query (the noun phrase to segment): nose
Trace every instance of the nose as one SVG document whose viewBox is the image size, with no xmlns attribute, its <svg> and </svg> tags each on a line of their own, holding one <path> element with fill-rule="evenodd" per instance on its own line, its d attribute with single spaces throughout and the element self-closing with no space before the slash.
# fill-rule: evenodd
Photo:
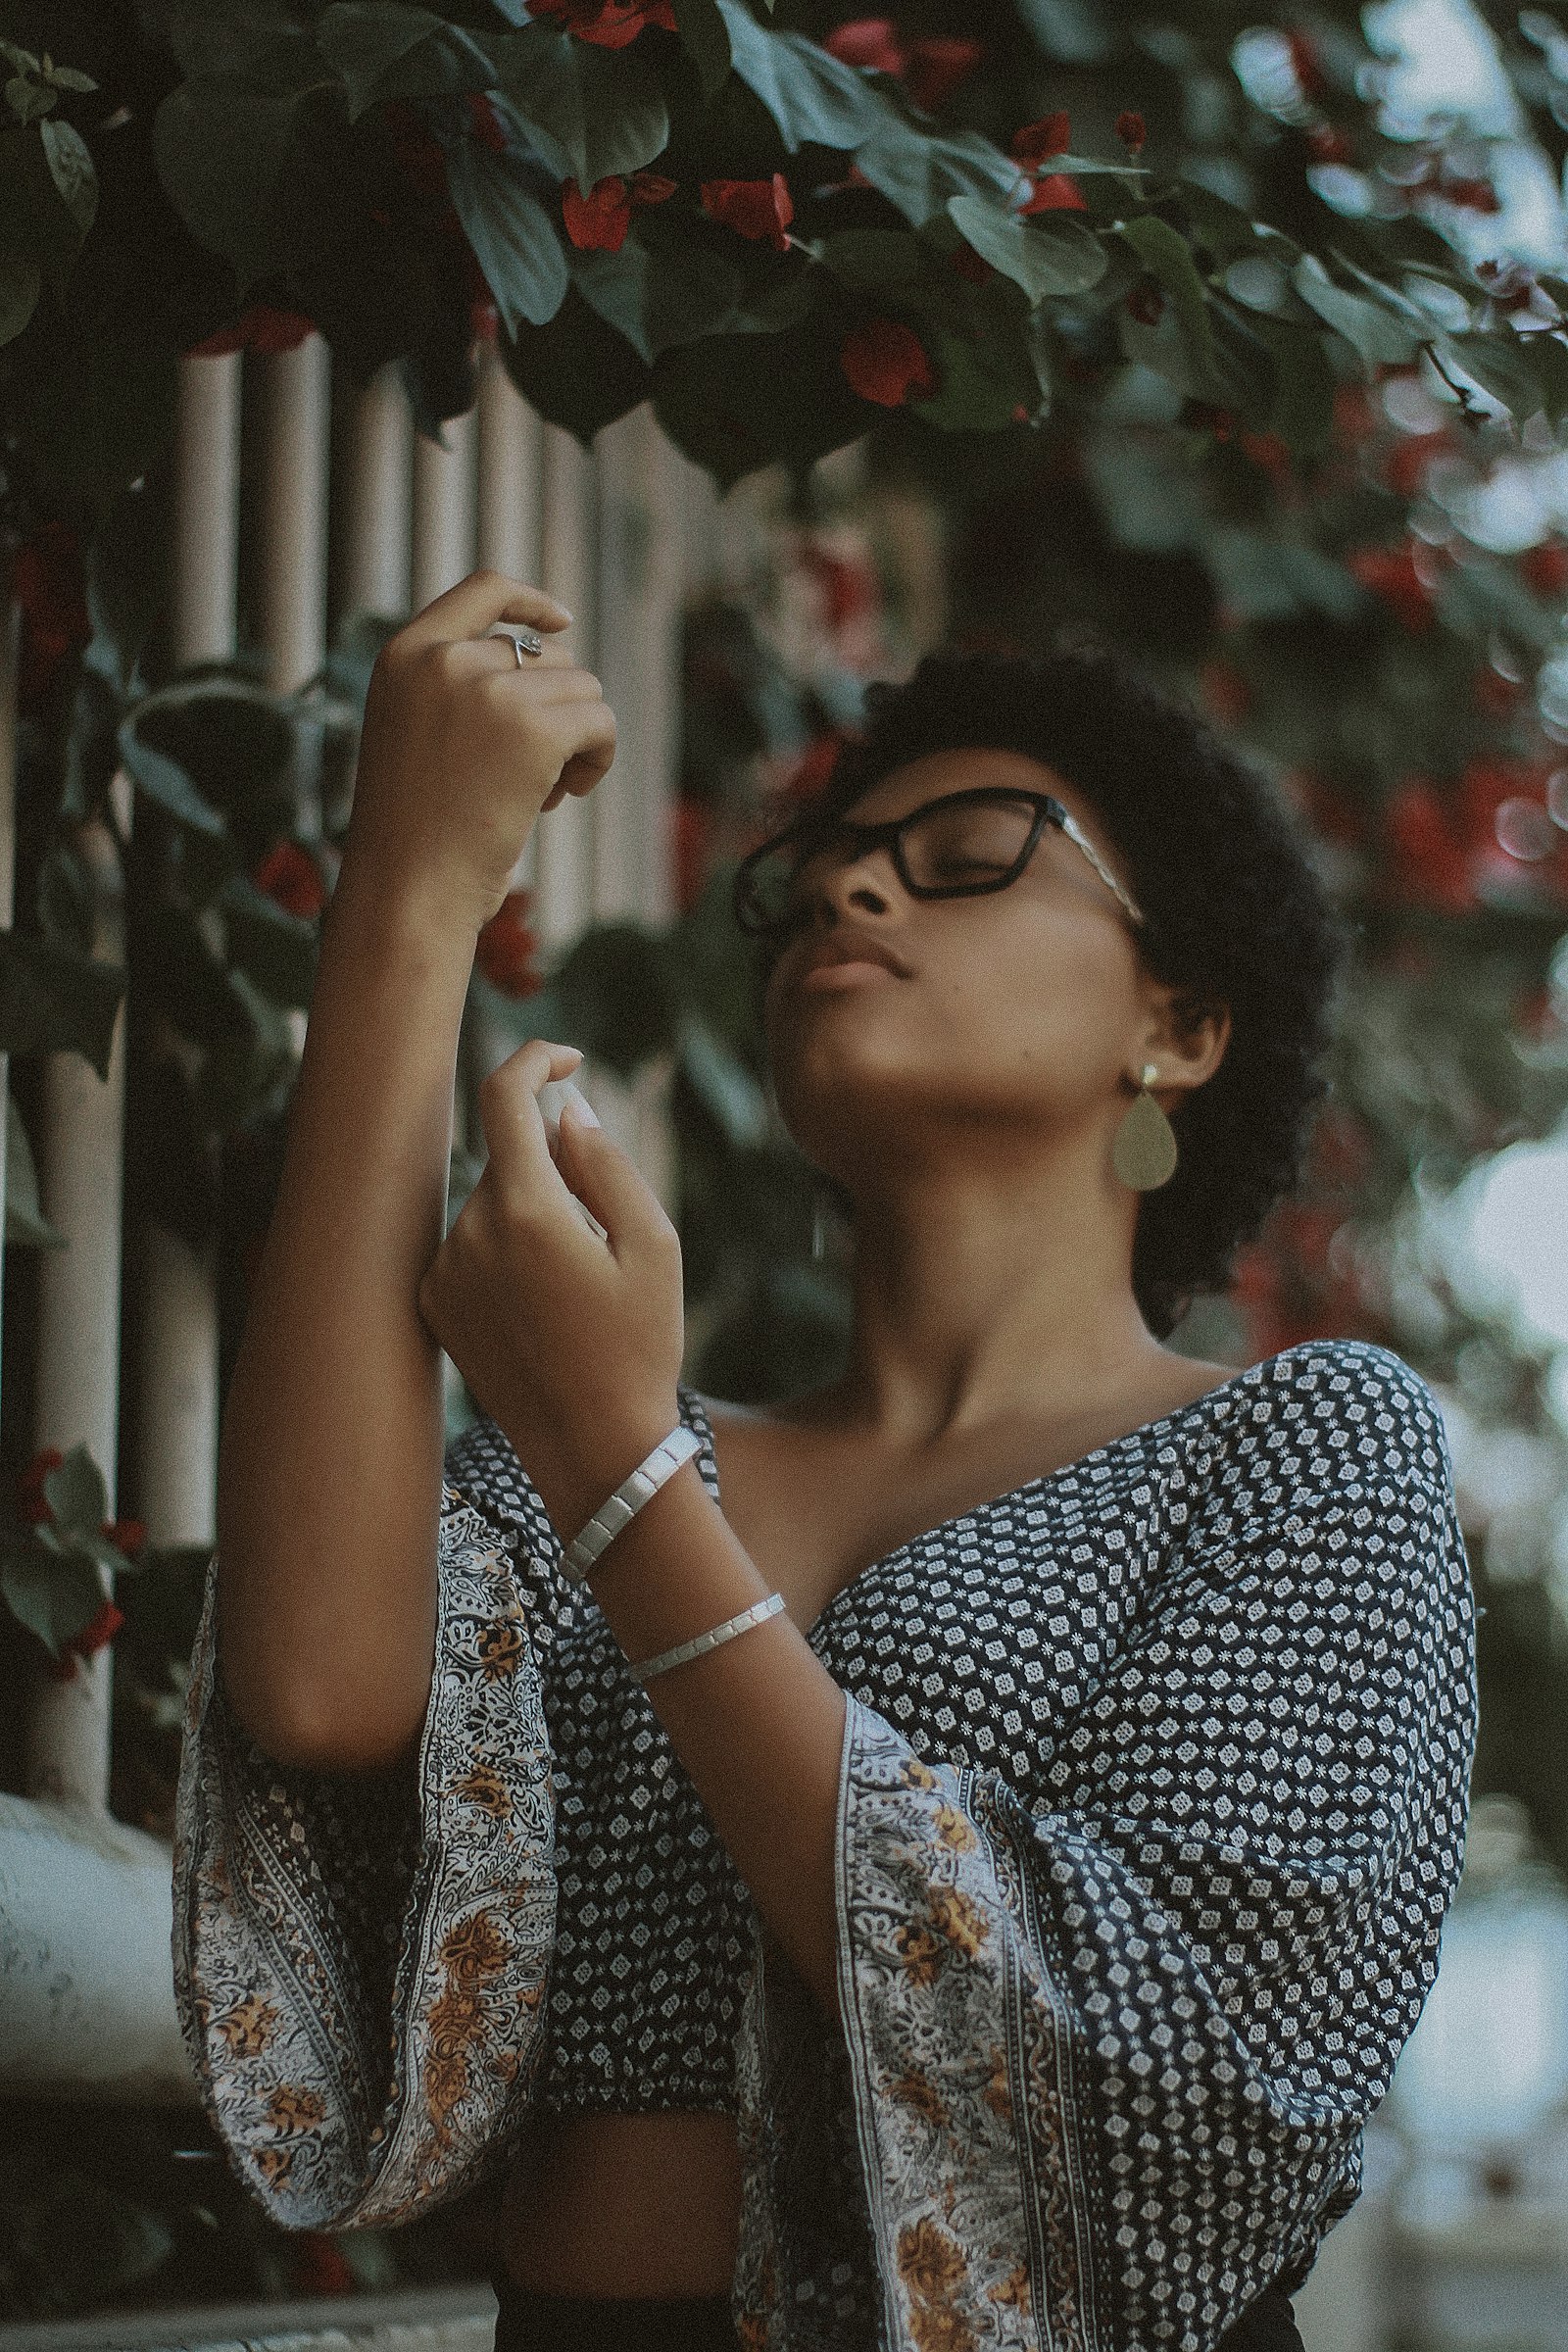
<svg viewBox="0 0 1568 2352">
<path fill-rule="evenodd" d="M 842 842 L 830 845 L 810 860 L 800 878 L 806 889 L 808 925 L 813 927 L 824 919 L 853 912 L 887 915 L 894 904 L 898 881 L 890 850 L 885 843 L 847 852 Z"/>
</svg>

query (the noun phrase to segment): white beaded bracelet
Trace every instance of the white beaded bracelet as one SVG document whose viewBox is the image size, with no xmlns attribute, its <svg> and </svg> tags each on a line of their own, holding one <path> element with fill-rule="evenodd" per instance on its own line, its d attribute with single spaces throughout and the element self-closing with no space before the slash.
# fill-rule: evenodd
<svg viewBox="0 0 1568 2352">
<path fill-rule="evenodd" d="M 729 1618 L 713 1628 L 643 1661 L 631 1663 L 631 1672 L 644 1683 L 679 1664 L 706 1653 L 754 1626 L 764 1622 L 785 1608 L 784 1595 L 776 1592 L 765 1599 Z"/>
<path fill-rule="evenodd" d="M 682 1425 L 651 1451 L 588 1522 L 563 1553 L 560 1571 L 568 1583 L 579 1585 L 614 1537 L 686 1460 L 699 1450 L 701 1441 L 691 1429 Z"/>
</svg>

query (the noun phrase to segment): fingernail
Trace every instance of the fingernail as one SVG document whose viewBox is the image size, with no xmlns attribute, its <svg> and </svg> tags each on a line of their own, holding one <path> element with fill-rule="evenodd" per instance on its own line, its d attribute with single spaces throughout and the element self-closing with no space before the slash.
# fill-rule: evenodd
<svg viewBox="0 0 1568 2352">
<path fill-rule="evenodd" d="M 596 1128 L 602 1125 L 592 1106 L 580 1093 L 567 1082 L 568 1089 L 563 1101 L 562 1113 L 563 1118 L 569 1116 L 574 1124 Z"/>
</svg>

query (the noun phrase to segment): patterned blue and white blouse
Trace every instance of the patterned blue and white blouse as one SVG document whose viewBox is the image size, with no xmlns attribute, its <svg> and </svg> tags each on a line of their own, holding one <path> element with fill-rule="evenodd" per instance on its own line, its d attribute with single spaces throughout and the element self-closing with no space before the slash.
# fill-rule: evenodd
<svg viewBox="0 0 1568 2352">
<path fill-rule="evenodd" d="M 732 2304 L 742 2344 L 769 2352 L 1204 2352 L 1273 2279 L 1298 2278 L 1358 2190 L 1361 2135 L 1428 1992 L 1460 1862 L 1475 1720 L 1472 1598 L 1443 1423 L 1431 1391 L 1397 1355 L 1363 1341 L 1309 1341 L 1252 1366 L 1201 1397 L 901 1545 L 838 1592 L 808 1634 L 849 1697 L 835 1842 L 842 2031 L 831 2025 L 768 1934 L 590 1593 L 559 1576 L 560 1543 L 508 1440 L 481 1418 L 447 1452 L 437 1660 L 423 1740 L 403 1769 L 351 1780 L 278 1768 L 232 1722 L 215 1675 L 212 1590 L 191 1679 L 176 1841 L 175 1969 L 184 2030 L 209 2111 L 244 2179 L 285 2226 L 327 2228 L 409 2219 L 504 2162 L 528 2111 L 691 2107 L 734 2112 L 744 2158 L 743 2228 Z M 718 1488 L 704 1399 L 680 1391 L 706 1483 Z"/>
</svg>

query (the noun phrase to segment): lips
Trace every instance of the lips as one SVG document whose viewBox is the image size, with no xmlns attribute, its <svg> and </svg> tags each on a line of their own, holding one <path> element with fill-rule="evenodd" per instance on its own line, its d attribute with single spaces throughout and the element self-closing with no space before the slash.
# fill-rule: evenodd
<svg viewBox="0 0 1568 2352">
<path fill-rule="evenodd" d="M 862 932 L 847 932 L 840 930 L 816 943 L 800 967 L 799 976 L 804 977 L 809 972 L 828 966 L 866 962 L 880 965 L 900 976 L 908 976 L 907 966 L 881 940 Z"/>
</svg>

